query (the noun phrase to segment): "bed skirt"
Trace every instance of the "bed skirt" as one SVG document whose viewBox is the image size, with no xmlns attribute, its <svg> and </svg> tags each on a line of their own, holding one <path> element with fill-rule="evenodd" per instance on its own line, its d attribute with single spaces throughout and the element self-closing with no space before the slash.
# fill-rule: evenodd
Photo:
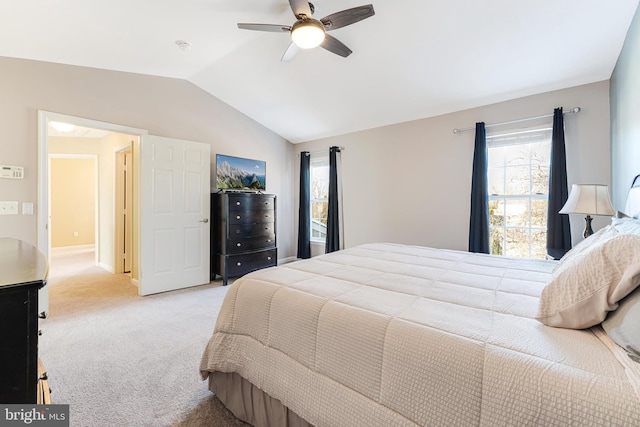
<svg viewBox="0 0 640 427">
<path fill-rule="evenodd" d="M 209 375 L 209 388 L 230 411 L 239 419 L 257 427 L 264 427 L 274 426 L 283 427 L 314 427 L 285 406 L 277 399 L 273 398 L 237 373 L 213 372 Z"/>
</svg>

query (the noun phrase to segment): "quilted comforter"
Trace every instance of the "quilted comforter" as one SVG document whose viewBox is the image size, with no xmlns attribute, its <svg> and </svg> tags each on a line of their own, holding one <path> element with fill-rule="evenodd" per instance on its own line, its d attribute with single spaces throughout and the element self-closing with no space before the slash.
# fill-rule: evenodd
<svg viewBox="0 0 640 427">
<path fill-rule="evenodd" d="M 518 260 L 456 251 L 392 244 L 369 244 L 252 273 L 234 282 L 228 291 L 213 334 L 205 350 L 200 369 L 204 379 L 212 371 L 236 372 L 315 426 L 599 426 L 640 426 L 640 404 L 632 376 L 594 329 L 572 330 L 548 327 L 535 320 L 539 296 L 555 265 L 553 261 Z"/>
</svg>

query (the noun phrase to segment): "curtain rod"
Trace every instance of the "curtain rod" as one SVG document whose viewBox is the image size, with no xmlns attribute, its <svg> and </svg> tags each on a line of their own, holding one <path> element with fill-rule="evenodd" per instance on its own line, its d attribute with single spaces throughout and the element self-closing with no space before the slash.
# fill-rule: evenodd
<svg viewBox="0 0 640 427">
<path fill-rule="evenodd" d="M 489 127 L 499 126 L 534 120 L 546 118 L 553 117 L 553 113 L 539 116 L 520 119 L 488 125 L 485 126 L 485 128 L 491 128 Z M 461 129 L 453 129 L 453 133 L 456 134 L 462 133 L 468 131 L 475 130 L 475 126 Z M 562 113 L 565 114 L 574 113 L 578 113 L 581 111 L 581 107 L 575 107 Z"/>
<path fill-rule="evenodd" d="M 329 150 L 327 149 L 325 150 L 320 150 L 309 152 L 307 152 L 309 156 L 310 155 L 325 154 L 329 155 Z M 345 149 L 346 148 L 342 146 L 338 146 L 340 152 L 344 151 Z M 297 154 L 300 155 L 301 152 Z"/>
</svg>

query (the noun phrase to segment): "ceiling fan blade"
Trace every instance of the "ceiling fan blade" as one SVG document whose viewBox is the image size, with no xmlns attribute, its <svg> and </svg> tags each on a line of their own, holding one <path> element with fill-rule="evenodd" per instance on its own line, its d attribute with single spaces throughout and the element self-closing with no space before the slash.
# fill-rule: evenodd
<svg viewBox="0 0 640 427">
<path fill-rule="evenodd" d="M 320 20 L 328 31 L 343 27 L 360 21 L 369 17 L 373 16 L 375 12 L 372 4 L 370 4 L 345 10 L 328 15 Z"/>
<path fill-rule="evenodd" d="M 299 19 L 301 15 L 304 15 L 311 19 L 312 13 L 311 8 L 307 0 L 289 0 L 290 5 L 293 12 L 295 16 Z"/>
<path fill-rule="evenodd" d="M 326 34 L 324 40 L 320 46 L 329 51 L 336 54 L 346 58 L 353 52 L 350 49 L 336 38 Z"/>
<path fill-rule="evenodd" d="M 251 30 L 273 32 L 291 32 L 291 27 L 286 25 L 264 24 L 242 23 L 238 23 L 238 28 L 242 29 Z"/>
<path fill-rule="evenodd" d="M 300 49 L 296 44 L 292 42 L 287 49 L 283 55 L 281 59 L 282 62 L 288 62 L 290 61 L 296 56 Z"/>
</svg>

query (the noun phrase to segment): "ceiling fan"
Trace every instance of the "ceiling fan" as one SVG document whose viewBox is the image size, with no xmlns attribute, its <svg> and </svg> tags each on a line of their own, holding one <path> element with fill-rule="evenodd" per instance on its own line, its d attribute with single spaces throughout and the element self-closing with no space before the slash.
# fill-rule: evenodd
<svg viewBox="0 0 640 427">
<path fill-rule="evenodd" d="M 287 32 L 291 34 L 292 41 L 282 57 L 283 63 L 292 60 L 300 49 L 310 49 L 318 46 L 343 57 L 348 57 L 352 52 L 349 48 L 337 39 L 326 32 L 347 26 L 372 16 L 376 13 L 372 4 L 352 8 L 331 14 L 319 20 L 313 18 L 314 5 L 306 0 L 289 0 L 290 6 L 297 20 L 291 26 L 270 24 L 238 23 L 238 28 L 250 30 L 273 32 Z"/>
</svg>

